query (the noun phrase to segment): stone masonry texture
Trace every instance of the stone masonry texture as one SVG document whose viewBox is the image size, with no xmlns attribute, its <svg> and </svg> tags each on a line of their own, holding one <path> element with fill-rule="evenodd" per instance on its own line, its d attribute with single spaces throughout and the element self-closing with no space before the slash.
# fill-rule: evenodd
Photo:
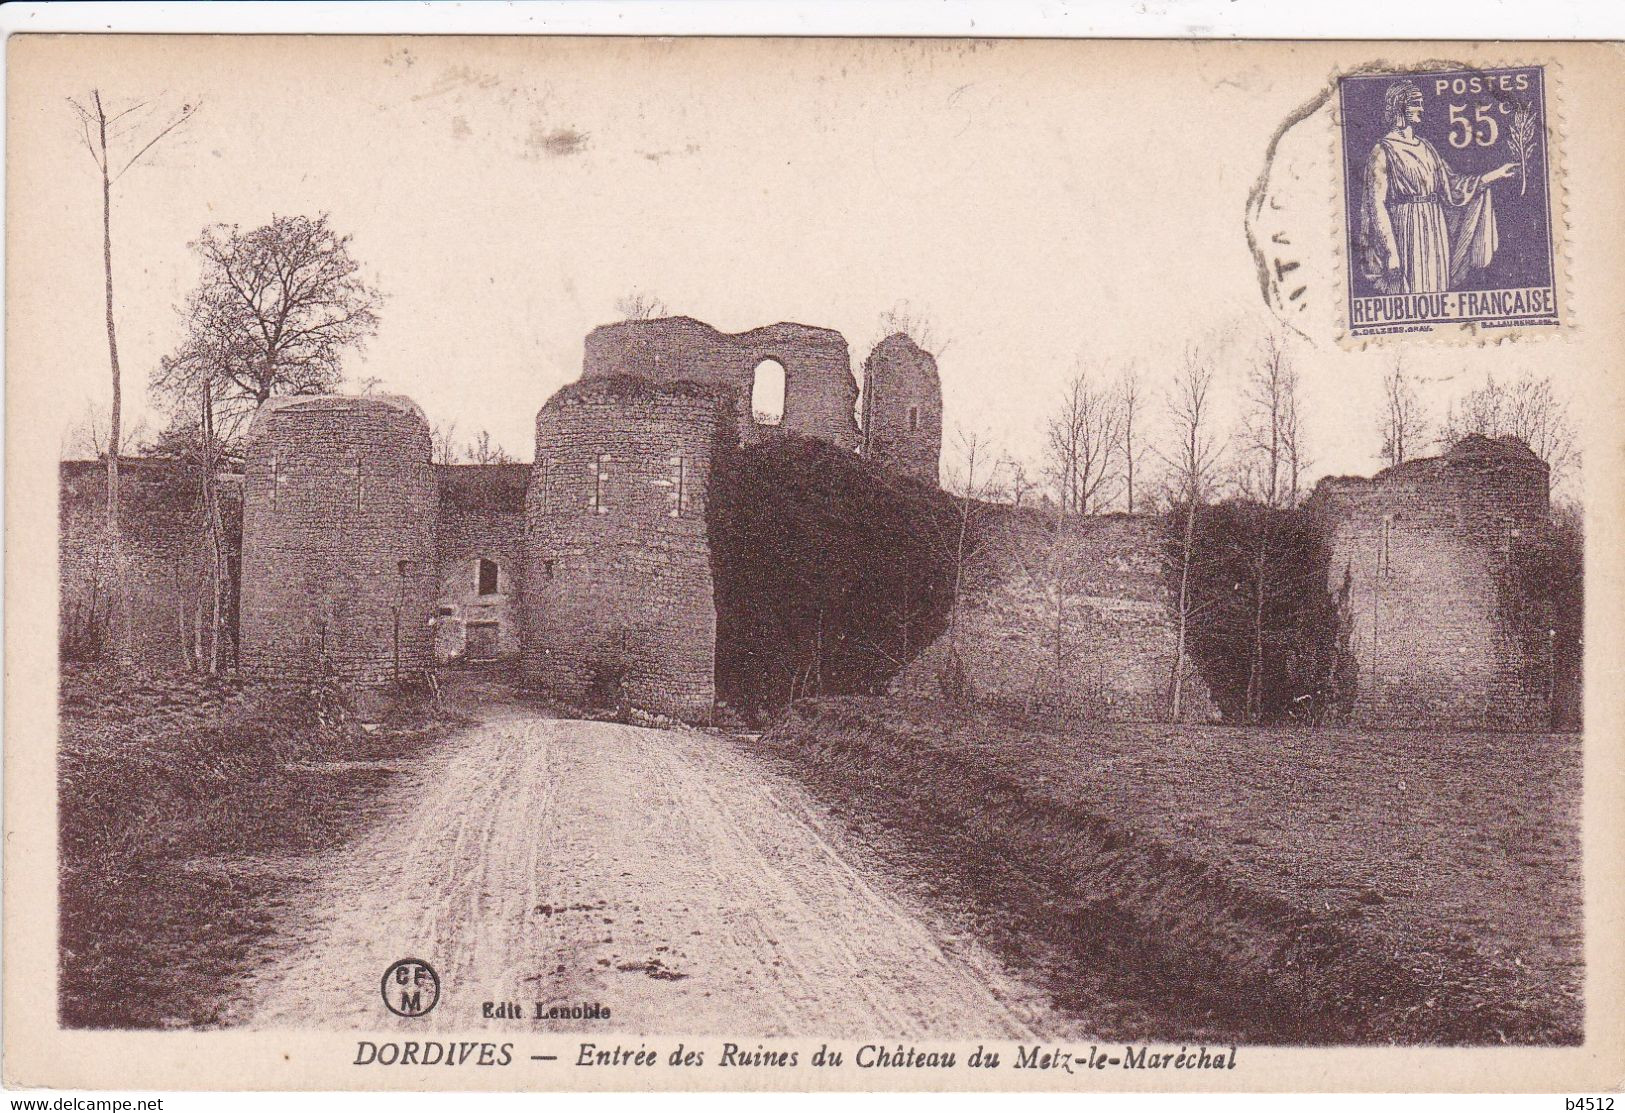
<svg viewBox="0 0 1625 1113">
<path fill-rule="evenodd" d="M 393 396 L 275 398 L 257 411 L 247 439 L 241 602 L 241 665 L 246 674 L 277 679 L 326 675 L 367 685 L 419 677 L 433 666 L 431 617 L 437 590 L 434 531 L 439 498 L 430 458 L 430 433 L 422 412 L 411 401 Z"/>
<path fill-rule="evenodd" d="M 523 671 L 532 686 L 576 703 L 621 702 L 690 718 L 709 719 L 714 699 L 716 617 L 705 512 L 714 446 L 734 422 L 733 409 L 714 389 L 690 383 L 599 377 L 560 390 L 537 414 L 535 460 L 527 493 L 524 583 Z"/>
<path fill-rule="evenodd" d="M 438 583 L 434 621 L 436 661 L 443 662 L 486 656 L 493 647 L 497 658 L 516 658 L 520 652 L 519 601 L 523 593 L 523 564 L 525 497 L 530 469 L 526 463 L 435 465 L 440 500 L 434 529 Z M 480 561 L 496 564 L 495 593 L 481 592 Z M 482 627 L 490 636 L 480 637 Z"/>
<path fill-rule="evenodd" d="M 942 403 L 940 382 L 935 359 L 902 333 L 891 334 L 876 345 L 864 363 L 863 414 L 863 455 L 907 477 L 934 484 L 938 482 L 942 436 Z"/>
<path fill-rule="evenodd" d="M 1057 540 L 1052 514 L 990 505 L 984 517 L 990 540 L 969 570 L 954 642 L 974 698 L 1013 710 L 1032 710 L 1058 717 L 1112 720 L 1161 720 L 1167 717 L 1170 685 L 1177 657 L 1177 625 L 1164 572 L 1159 519 L 1151 516 L 1118 514 L 1069 520 Z M 893 689 L 905 695 L 940 695 L 951 639 L 944 634 L 896 679 Z M 1186 662 L 1182 719 L 1204 723 L 1217 718 L 1218 710 L 1192 662 Z M 1066 587 L 1059 599 L 1053 587 L 1058 578 Z"/>
<path fill-rule="evenodd" d="M 189 647 L 201 637 L 210 602 L 207 556 L 204 551 L 199 486 L 174 460 L 124 457 L 120 465 L 122 538 L 119 546 L 110 545 L 105 528 L 106 470 L 104 461 L 64 461 L 60 468 L 59 535 L 59 620 L 64 636 L 99 623 L 105 638 L 135 662 L 164 667 L 186 667 Z M 114 607 L 115 561 L 122 566 L 128 606 Z M 219 492 L 223 504 L 240 498 L 240 485 L 223 476 Z"/>
<path fill-rule="evenodd" d="M 739 407 L 740 440 L 748 445 L 788 433 L 823 440 L 854 451 L 861 446 L 856 414 L 858 389 L 845 339 L 836 331 L 784 322 L 729 336 L 688 316 L 622 322 L 595 328 L 586 338 L 582 378 L 629 377 L 655 382 L 686 381 L 725 387 L 748 403 Z M 785 371 L 784 412 L 778 425 L 762 425 L 752 421 L 749 404 L 756 371 L 765 359 L 778 362 Z"/>
<path fill-rule="evenodd" d="M 1509 579 L 1518 550 L 1539 543 L 1549 515 L 1547 466 L 1521 442 L 1471 435 L 1439 457 L 1405 461 L 1370 478 L 1327 478 L 1317 485 L 1309 505 L 1324 518 L 1331 547 L 1328 588 L 1348 587 L 1349 643 L 1360 669 L 1352 721 L 1371 726 L 1440 726 L 1545 729 L 1549 722 L 1545 623 L 1522 608 Z"/>
</svg>

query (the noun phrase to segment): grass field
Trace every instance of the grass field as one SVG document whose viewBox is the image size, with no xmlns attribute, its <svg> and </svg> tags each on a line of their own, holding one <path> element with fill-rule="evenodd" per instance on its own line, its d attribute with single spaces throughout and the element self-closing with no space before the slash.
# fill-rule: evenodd
<svg viewBox="0 0 1625 1113">
<path fill-rule="evenodd" d="M 344 703 L 329 689 L 267 687 L 186 675 L 146 675 L 64 664 L 60 690 L 59 804 L 60 902 L 59 1020 L 66 1027 L 188 1027 L 214 1024 L 280 910 L 297 897 L 316 866 L 312 855 L 341 843 L 368 823 L 394 776 L 389 763 L 410 758 L 450 724 L 424 702 L 403 701 L 369 733 L 350 720 Z"/>
<path fill-rule="evenodd" d="M 762 744 L 880 846 L 898 872 L 1106 1036 L 1149 1039 L 1219 1038 L 1276 1043 L 1578 1043 L 1583 1024 L 1579 814 L 1581 758 L 1578 736 L 1090 724 L 1068 731 L 1041 730 L 923 702 L 847 699 L 803 702 Z"/>
</svg>

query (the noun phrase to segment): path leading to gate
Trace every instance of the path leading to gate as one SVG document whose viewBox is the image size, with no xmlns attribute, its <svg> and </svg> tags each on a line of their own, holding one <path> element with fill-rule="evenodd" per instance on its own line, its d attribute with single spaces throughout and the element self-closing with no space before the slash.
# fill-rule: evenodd
<svg viewBox="0 0 1625 1113">
<path fill-rule="evenodd" d="M 245 1023 L 257 1026 L 401 1027 L 408 1030 L 489 1027 L 515 1032 L 578 1031 L 843 1037 L 1020 1037 L 1055 1026 L 1044 1002 L 971 940 L 946 938 L 867 862 L 863 850 L 789 779 L 749 752 L 748 743 L 704 733 L 551 718 L 499 702 L 479 710 L 484 721 L 451 738 L 386 792 L 371 834 L 323 860 L 314 898 L 282 931 L 276 958 L 244 993 Z M 426 959 L 442 977 L 443 996 L 429 1017 L 400 1021 L 383 1010 L 378 981 L 390 962 L 408 956 Z M 592 1001 L 610 1007 L 610 1023 L 537 1024 L 481 1017 L 486 1001 L 565 1006 Z"/>
</svg>

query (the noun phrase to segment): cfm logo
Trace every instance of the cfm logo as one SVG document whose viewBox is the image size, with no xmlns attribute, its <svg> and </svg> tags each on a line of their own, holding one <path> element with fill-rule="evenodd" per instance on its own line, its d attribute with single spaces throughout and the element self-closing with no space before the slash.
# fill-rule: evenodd
<svg viewBox="0 0 1625 1113">
<path fill-rule="evenodd" d="M 412 1018 L 425 1015 L 437 1005 L 440 994 L 440 980 L 433 968 L 425 961 L 413 958 L 407 958 L 392 963 L 383 976 L 381 988 L 385 1006 L 397 1016 Z"/>
</svg>

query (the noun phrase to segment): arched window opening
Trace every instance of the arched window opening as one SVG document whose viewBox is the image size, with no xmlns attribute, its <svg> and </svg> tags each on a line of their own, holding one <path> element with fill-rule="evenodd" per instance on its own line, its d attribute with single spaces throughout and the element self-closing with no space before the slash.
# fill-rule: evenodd
<svg viewBox="0 0 1625 1113">
<path fill-rule="evenodd" d="M 478 561 L 478 594 L 482 596 L 498 594 L 498 567 L 497 562 L 481 557 Z"/>
<path fill-rule="evenodd" d="M 752 395 L 752 413 L 754 421 L 759 425 L 776 426 L 782 422 L 784 413 L 786 382 L 786 373 L 783 365 L 773 359 L 764 359 L 755 367 Z"/>
</svg>

